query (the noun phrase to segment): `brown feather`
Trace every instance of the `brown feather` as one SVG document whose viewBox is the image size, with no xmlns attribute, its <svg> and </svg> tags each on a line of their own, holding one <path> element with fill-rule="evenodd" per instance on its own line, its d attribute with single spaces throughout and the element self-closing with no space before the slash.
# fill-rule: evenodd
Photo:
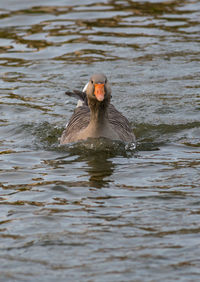
<svg viewBox="0 0 200 282">
<path fill-rule="evenodd" d="M 129 123 L 127 119 L 110 103 L 111 95 L 111 89 L 107 80 L 106 76 L 102 74 L 94 74 L 91 78 L 87 85 L 86 92 L 87 93 L 76 90 L 72 92 L 66 92 L 66 95 L 76 98 L 84 102 L 83 105 L 76 108 L 68 124 L 61 137 L 60 142 L 62 144 L 73 142 L 80 140 L 84 140 L 90 137 L 94 138 L 103 137 L 115 140 L 120 140 L 126 142 L 135 142 L 135 137 L 132 131 Z M 103 95 L 103 100 L 101 100 L 96 96 L 99 90 L 96 93 L 96 89 L 101 89 L 101 95 Z M 98 87 L 101 85 L 101 88 Z"/>
<path fill-rule="evenodd" d="M 79 134 L 81 130 L 85 129 L 88 125 L 90 121 L 90 111 L 89 107 L 85 106 L 83 106 L 75 109 L 74 113 L 70 119 L 68 124 L 61 137 L 60 143 L 63 144 L 69 143 L 71 142 L 75 142 L 77 134 Z M 135 142 L 135 138 L 131 129 L 129 122 L 125 116 L 124 116 L 118 111 L 116 109 L 111 103 L 108 107 L 108 118 L 109 122 L 114 130 L 116 131 L 122 141 L 127 142 Z"/>
</svg>

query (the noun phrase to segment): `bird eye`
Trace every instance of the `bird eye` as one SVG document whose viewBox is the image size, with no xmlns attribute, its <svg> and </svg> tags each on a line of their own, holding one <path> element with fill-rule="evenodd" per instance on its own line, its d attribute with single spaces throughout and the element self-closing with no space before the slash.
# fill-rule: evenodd
<svg viewBox="0 0 200 282">
<path fill-rule="evenodd" d="M 91 80 L 92 85 L 93 84 L 93 80 Z"/>
</svg>

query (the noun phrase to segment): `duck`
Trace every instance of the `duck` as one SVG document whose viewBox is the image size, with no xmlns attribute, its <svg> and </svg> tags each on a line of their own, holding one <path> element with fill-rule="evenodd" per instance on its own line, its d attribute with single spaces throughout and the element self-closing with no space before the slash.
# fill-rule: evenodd
<svg viewBox="0 0 200 282">
<path fill-rule="evenodd" d="M 112 98 L 111 93 L 111 88 L 107 78 L 103 73 L 96 73 L 91 76 L 89 81 L 84 87 L 83 91 L 75 90 L 73 92 L 67 91 L 65 94 L 68 96 L 73 97 L 78 99 L 78 103 L 68 123 L 61 136 L 60 140 L 60 144 L 62 145 L 88 139 L 89 138 L 107 138 L 113 140 L 117 140 L 125 142 L 136 142 L 136 139 L 129 122 L 127 118 L 115 108 L 115 106 L 110 103 Z"/>
</svg>

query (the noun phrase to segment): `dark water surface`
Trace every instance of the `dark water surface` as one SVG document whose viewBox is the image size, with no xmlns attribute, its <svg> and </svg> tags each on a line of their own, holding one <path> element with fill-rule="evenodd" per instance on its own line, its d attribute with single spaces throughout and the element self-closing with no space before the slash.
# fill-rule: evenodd
<svg viewBox="0 0 200 282">
<path fill-rule="evenodd" d="M 0 199 L 0 281 L 168 281 L 199 281 L 200 275 L 200 103 L 200 1 L 128 1 L 96 1 L 92 0 L 76 1 L 0 0 L 0 111 L 0 184 L 1 188 Z M 114 105 L 128 117 L 138 140 L 137 150 L 133 151 L 122 144 L 100 140 L 60 147 L 58 139 L 77 102 L 64 96 L 65 90 L 82 89 L 91 74 L 102 71 L 107 75 L 112 85 Z"/>
</svg>

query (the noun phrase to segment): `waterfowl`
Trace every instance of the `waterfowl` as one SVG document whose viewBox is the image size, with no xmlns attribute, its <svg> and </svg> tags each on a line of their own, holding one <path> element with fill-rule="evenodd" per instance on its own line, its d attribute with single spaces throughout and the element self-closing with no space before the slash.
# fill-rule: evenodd
<svg viewBox="0 0 200 282">
<path fill-rule="evenodd" d="M 96 138 L 103 137 L 108 138 L 114 140 L 120 140 L 126 142 L 135 142 L 135 137 L 133 133 L 127 118 L 122 115 L 110 102 L 111 98 L 111 89 L 108 81 L 105 75 L 100 73 L 92 75 L 89 81 L 83 90 L 83 92 L 76 90 L 72 92 L 66 92 L 66 95 L 78 98 L 79 100 L 76 108 L 66 127 L 66 129 L 64 130 L 60 139 L 60 144 L 65 144 L 81 140 L 85 140 L 88 138 Z"/>
</svg>

